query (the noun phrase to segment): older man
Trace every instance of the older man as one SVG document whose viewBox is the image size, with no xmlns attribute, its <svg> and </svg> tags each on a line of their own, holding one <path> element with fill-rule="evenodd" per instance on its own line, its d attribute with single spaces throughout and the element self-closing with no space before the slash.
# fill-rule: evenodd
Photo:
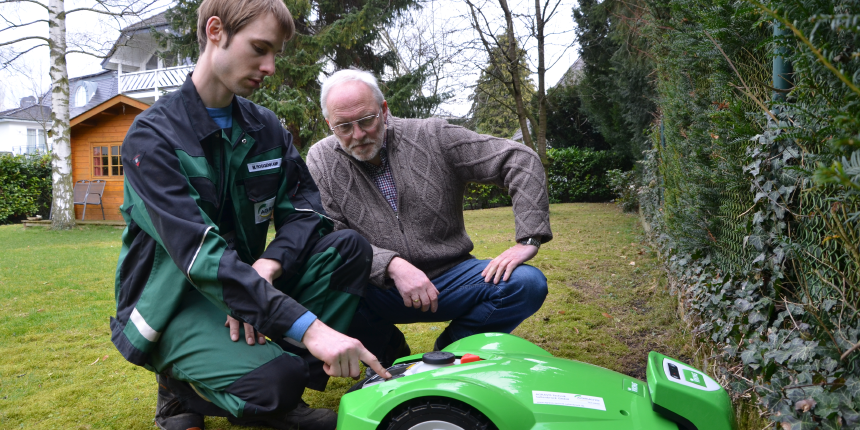
<svg viewBox="0 0 860 430">
<path fill-rule="evenodd" d="M 338 229 L 354 229 L 368 239 L 374 251 L 369 286 L 349 333 L 357 338 L 386 365 L 409 352 L 404 337 L 392 324 L 452 321 L 434 342 L 437 350 L 461 338 L 483 332 L 510 332 L 541 307 L 547 293 L 547 280 L 537 268 L 522 264 L 537 255 L 540 245 L 552 239 L 544 172 L 537 154 L 522 144 L 473 132 L 438 119 L 403 119 L 392 116 L 376 81 L 372 74 L 358 70 L 342 70 L 332 75 L 322 86 L 321 109 L 334 134 L 312 146 L 308 156 L 309 169 L 319 187 L 323 205 Z M 469 181 L 506 187 L 512 198 L 516 229 L 516 244 L 492 260 L 479 260 L 470 255 L 473 245 L 465 229 L 462 210 L 464 191 Z"/>
</svg>

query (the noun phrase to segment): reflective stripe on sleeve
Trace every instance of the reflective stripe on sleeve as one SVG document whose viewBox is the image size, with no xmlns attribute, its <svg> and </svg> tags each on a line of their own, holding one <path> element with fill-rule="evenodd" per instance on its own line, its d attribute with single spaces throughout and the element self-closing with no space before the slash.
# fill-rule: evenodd
<svg viewBox="0 0 860 430">
<path fill-rule="evenodd" d="M 309 212 L 314 213 L 333 222 L 335 221 L 331 218 L 325 215 L 310 209 L 297 208 L 293 208 L 293 210 L 301 212 Z"/>
<path fill-rule="evenodd" d="M 202 236 L 201 241 L 186 271 L 186 275 L 189 281 L 196 287 L 190 276 L 190 272 L 197 257 L 199 253 L 202 248 L 205 238 L 208 233 L 213 227 L 209 225 Z"/>
<path fill-rule="evenodd" d="M 131 314 L 130 319 L 133 323 L 137 329 L 140 334 L 145 338 L 151 342 L 157 342 L 160 337 L 161 333 L 156 331 L 151 327 L 150 327 L 135 307 Z"/>
</svg>

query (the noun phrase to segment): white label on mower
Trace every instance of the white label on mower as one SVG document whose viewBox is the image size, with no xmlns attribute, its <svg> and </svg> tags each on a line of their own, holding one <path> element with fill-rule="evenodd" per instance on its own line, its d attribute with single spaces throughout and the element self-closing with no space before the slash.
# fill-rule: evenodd
<svg viewBox="0 0 860 430">
<path fill-rule="evenodd" d="M 575 407 L 592 409 L 606 411 L 603 398 L 578 394 L 565 393 L 541 391 L 533 391 L 533 400 L 534 404 L 538 404 L 553 405 Z"/>
<path fill-rule="evenodd" d="M 718 391 L 721 387 L 717 382 L 702 372 L 696 369 L 679 362 L 667 359 L 663 359 L 663 367 L 666 378 L 670 381 L 692 388 L 705 391 Z M 674 365 L 678 371 L 676 376 L 670 368 L 670 364 Z"/>
</svg>

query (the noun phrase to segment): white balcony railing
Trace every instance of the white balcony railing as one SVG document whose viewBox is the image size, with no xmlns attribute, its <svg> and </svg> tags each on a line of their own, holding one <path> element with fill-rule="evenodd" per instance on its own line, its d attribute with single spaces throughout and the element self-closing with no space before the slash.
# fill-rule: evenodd
<svg viewBox="0 0 860 430">
<path fill-rule="evenodd" d="M 194 65 L 188 66 L 181 66 L 136 72 L 118 74 L 118 90 L 120 94 L 131 93 L 152 93 L 158 99 L 158 94 L 162 91 L 171 91 L 176 89 L 182 85 L 186 78 L 188 73 L 194 70 Z"/>
</svg>

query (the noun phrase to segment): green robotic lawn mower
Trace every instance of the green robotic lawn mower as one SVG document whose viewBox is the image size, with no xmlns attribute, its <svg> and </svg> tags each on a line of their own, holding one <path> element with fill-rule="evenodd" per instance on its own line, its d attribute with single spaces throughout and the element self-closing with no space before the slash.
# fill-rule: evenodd
<svg viewBox="0 0 860 430">
<path fill-rule="evenodd" d="M 651 351 L 648 358 L 647 383 L 604 368 L 556 357 L 530 342 L 508 334 L 487 333 L 468 337 L 453 343 L 442 351 L 400 358 L 389 370 L 393 377 L 387 381 L 375 376 L 360 381 L 341 400 L 338 424 L 340 430 L 528 430 L 594 429 L 609 430 L 737 430 L 729 396 L 720 385 L 702 372 L 679 361 Z"/>
</svg>

